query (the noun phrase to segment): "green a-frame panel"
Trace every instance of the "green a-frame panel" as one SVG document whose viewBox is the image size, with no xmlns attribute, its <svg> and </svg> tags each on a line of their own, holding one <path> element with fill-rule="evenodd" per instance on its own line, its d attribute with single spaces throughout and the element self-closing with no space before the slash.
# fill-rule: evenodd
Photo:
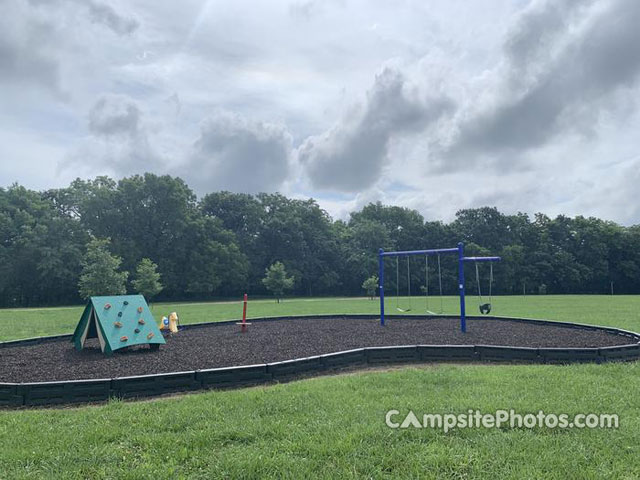
<svg viewBox="0 0 640 480">
<path fill-rule="evenodd" d="M 142 295 L 125 295 L 121 296 L 91 296 L 71 339 L 77 350 L 81 350 L 87 338 L 98 338 L 102 352 L 108 355 L 118 349 L 134 345 L 149 344 L 152 349 L 158 349 L 159 345 L 166 343 L 146 302 Z"/>
</svg>

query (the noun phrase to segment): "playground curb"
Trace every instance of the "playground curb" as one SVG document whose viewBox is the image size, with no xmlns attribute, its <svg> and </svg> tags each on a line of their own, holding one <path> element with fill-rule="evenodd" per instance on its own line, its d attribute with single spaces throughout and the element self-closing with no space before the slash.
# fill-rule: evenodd
<svg viewBox="0 0 640 480">
<path fill-rule="evenodd" d="M 467 317 L 471 321 L 475 318 L 528 322 L 594 330 L 604 330 L 621 336 L 633 343 L 610 347 L 590 348 L 540 348 L 486 345 L 405 345 L 361 348 L 264 364 L 227 367 L 114 378 L 22 383 L 0 383 L 0 408 L 19 408 L 104 402 L 112 398 L 124 399 L 150 397 L 189 391 L 236 388 L 281 382 L 349 369 L 376 367 L 391 365 L 449 362 L 556 364 L 585 363 L 601 363 L 613 361 L 631 361 L 640 359 L 640 334 L 616 328 L 544 320 L 503 317 Z M 73 335 L 57 335 L 4 342 L 0 342 L 0 349 L 9 346 L 36 344 L 69 338 Z M 251 319 L 252 323 L 297 319 L 311 320 L 332 317 L 332 315 L 310 315 L 306 316 L 270 317 Z M 236 323 L 237 319 L 223 322 L 211 322 L 187 325 L 180 328 L 188 329 Z M 345 319 L 378 318 L 374 315 L 361 314 L 357 315 L 341 315 Z M 416 315 L 396 315 L 386 317 L 390 319 L 416 318 Z"/>
</svg>

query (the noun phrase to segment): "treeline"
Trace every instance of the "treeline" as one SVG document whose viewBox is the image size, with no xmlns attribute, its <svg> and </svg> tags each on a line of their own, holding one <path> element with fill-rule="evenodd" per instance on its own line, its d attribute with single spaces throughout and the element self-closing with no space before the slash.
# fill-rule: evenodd
<svg viewBox="0 0 640 480">
<path fill-rule="evenodd" d="M 363 295 L 362 282 L 377 272 L 377 250 L 382 246 L 385 250 L 451 247 L 463 240 L 468 254 L 500 254 L 505 261 L 495 266 L 494 292 L 504 294 L 537 293 L 609 293 L 612 282 L 616 293 L 640 293 L 640 226 L 625 227 L 595 218 L 516 214 L 507 216 L 490 207 L 460 210 L 451 224 L 425 219 L 415 210 L 372 203 L 351 215 L 349 221 L 333 220 L 313 199 L 299 200 L 276 194 L 247 195 L 216 191 L 199 199 L 180 178 L 148 174 L 115 180 L 106 177 L 74 181 L 69 187 L 38 192 L 16 185 L 0 190 L 0 306 L 54 305 L 80 302 L 78 282 L 87 245 L 92 238 L 110 239 L 109 250 L 122 259 L 122 269 L 133 273 L 141 259 L 148 258 L 157 264 L 164 288 L 158 299 L 182 300 L 240 296 L 245 291 L 252 295 L 268 294 L 262 281 L 267 267 L 280 260 L 295 280 L 291 295 Z M 398 277 L 400 292 L 407 294 L 407 260 L 400 260 L 397 278 L 395 260 L 386 261 L 386 292 L 394 294 Z M 456 293 L 456 266 L 454 256 L 442 256 L 441 263 L 444 294 Z M 426 280 L 424 258 L 413 258 L 410 264 L 412 293 L 419 294 Z M 428 269 L 431 294 L 438 292 L 437 261 L 432 256 Z M 488 289 L 488 267 L 484 264 L 480 269 L 483 290 Z M 470 291 L 475 292 L 475 272 L 471 265 L 467 277 Z"/>
</svg>

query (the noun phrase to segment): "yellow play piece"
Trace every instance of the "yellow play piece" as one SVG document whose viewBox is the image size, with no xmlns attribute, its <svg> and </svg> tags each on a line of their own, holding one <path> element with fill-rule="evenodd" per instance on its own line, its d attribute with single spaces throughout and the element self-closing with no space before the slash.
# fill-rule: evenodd
<svg viewBox="0 0 640 480">
<path fill-rule="evenodd" d="M 160 328 L 163 331 L 169 331 L 172 333 L 178 333 L 178 316 L 176 312 L 172 312 L 168 318 L 163 316 Z"/>
</svg>

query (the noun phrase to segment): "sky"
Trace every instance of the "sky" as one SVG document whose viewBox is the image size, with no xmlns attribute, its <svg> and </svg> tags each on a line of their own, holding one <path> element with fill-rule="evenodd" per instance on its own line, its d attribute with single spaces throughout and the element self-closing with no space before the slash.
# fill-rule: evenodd
<svg viewBox="0 0 640 480">
<path fill-rule="evenodd" d="M 312 197 L 335 218 L 348 218 L 348 213 L 375 201 L 417 209 L 427 220 L 451 220 L 459 209 L 494 205 L 507 214 L 517 212 L 595 216 L 627 225 L 640 223 L 640 3 L 636 0 L 477 0 L 386 1 L 380 0 L 197 1 L 161 2 L 154 0 L 0 0 L 0 187 L 16 182 L 36 190 L 67 186 L 72 179 L 109 175 L 116 178 L 147 172 L 181 176 L 199 196 L 218 190 L 252 193 L 277 191 L 294 198 Z"/>
</svg>

